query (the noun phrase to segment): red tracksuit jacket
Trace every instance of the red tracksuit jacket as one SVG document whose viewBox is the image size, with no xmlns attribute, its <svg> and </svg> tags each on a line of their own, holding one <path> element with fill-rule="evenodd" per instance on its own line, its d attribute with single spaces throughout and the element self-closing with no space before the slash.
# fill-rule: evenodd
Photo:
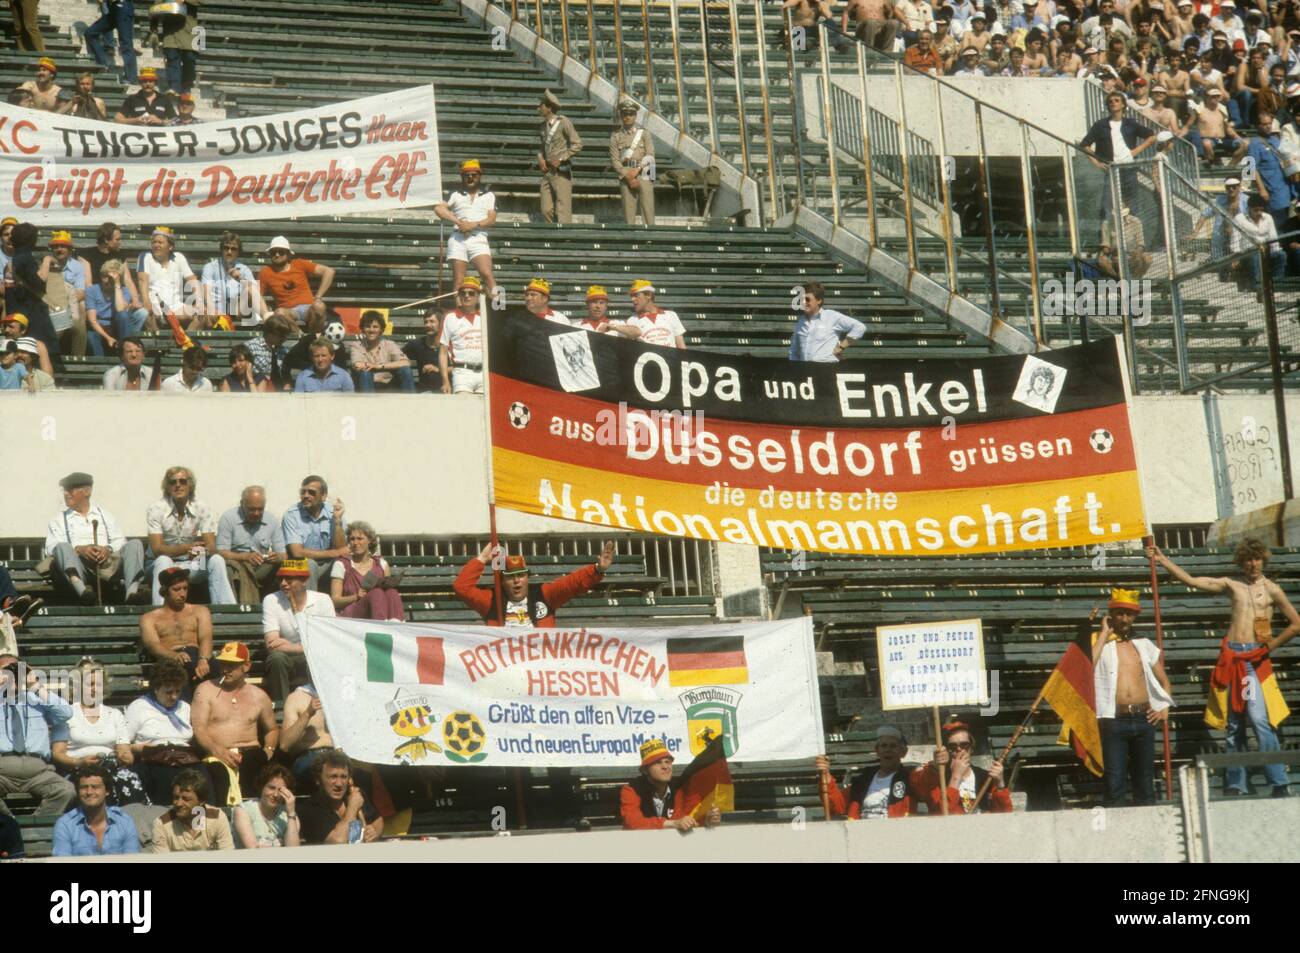
<svg viewBox="0 0 1300 953">
<path fill-rule="evenodd" d="M 556 627 L 554 612 L 572 599 L 592 589 L 603 577 L 593 563 L 552 582 L 543 584 L 530 584 L 528 595 L 529 610 L 535 628 Z M 464 567 L 453 585 L 454 591 L 461 600 L 481 615 L 488 625 L 501 625 L 493 606 L 494 587 L 481 587 L 477 585 L 486 565 L 477 558 L 471 558 Z M 503 586 L 501 599 L 508 600 Z M 538 612 L 539 601 L 544 608 Z"/>
</svg>

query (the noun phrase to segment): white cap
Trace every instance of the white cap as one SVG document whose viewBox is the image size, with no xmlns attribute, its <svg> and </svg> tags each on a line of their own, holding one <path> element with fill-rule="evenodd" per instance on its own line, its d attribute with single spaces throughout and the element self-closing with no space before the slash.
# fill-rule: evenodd
<svg viewBox="0 0 1300 953">
<path fill-rule="evenodd" d="M 1225 180 L 1223 184 L 1226 186 L 1235 185 L 1240 186 L 1242 181 L 1238 178 L 1233 177 Z"/>
<path fill-rule="evenodd" d="M 1062 14 L 1057 14 L 1050 20 L 1050 27 L 1053 29 L 1062 23 L 1071 23 L 1070 18 Z"/>
<path fill-rule="evenodd" d="M 902 732 L 898 728 L 891 725 L 882 725 L 877 728 L 876 735 L 877 741 L 888 739 L 892 739 L 901 742 L 905 741 Z"/>
<path fill-rule="evenodd" d="M 1235 8 L 1235 4 L 1234 0 L 1221 0 L 1220 5 L 1221 8 L 1227 7 L 1231 7 Z"/>
<path fill-rule="evenodd" d="M 1158 92 L 1167 92 L 1167 90 L 1163 85 L 1157 84 L 1152 86 L 1150 91 L 1153 93 Z"/>
<path fill-rule="evenodd" d="M 36 339 L 32 337 L 20 337 L 16 342 L 18 351 L 30 353 L 35 355 L 39 355 L 39 347 Z"/>
<path fill-rule="evenodd" d="M 976 19 L 988 21 L 986 15 L 981 11 L 975 11 L 970 18 L 972 21 Z"/>
<path fill-rule="evenodd" d="M 266 249 L 267 252 L 278 249 L 282 249 L 292 253 L 292 249 L 286 237 L 282 236 L 275 236 L 270 242 Z"/>
<path fill-rule="evenodd" d="M 1089 46 L 1084 51 L 1084 56 L 1097 54 L 1099 51 L 1095 47 Z"/>
<path fill-rule="evenodd" d="M 990 37 L 1006 37 L 1006 32 L 1000 23 L 993 26 L 990 31 Z"/>
<path fill-rule="evenodd" d="M 1205 97 L 1221 97 L 1222 95 L 1221 91 L 1217 88 L 1211 87 L 1205 91 Z"/>
</svg>

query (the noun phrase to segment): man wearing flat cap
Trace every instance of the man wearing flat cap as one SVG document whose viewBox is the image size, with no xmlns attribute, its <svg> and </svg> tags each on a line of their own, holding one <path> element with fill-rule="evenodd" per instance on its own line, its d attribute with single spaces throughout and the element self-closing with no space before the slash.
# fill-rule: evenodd
<svg viewBox="0 0 1300 953">
<path fill-rule="evenodd" d="M 144 549 L 140 540 L 126 540 L 111 514 L 98 505 L 92 505 L 93 477 L 87 473 L 73 472 L 60 481 L 65 506 L 61 513 L 52 518 L 48 526 L 40 572 L 52 571 L 55 590 L 88 606 L 97 603 L 96 576 L 101 585 L 121 582 L 126 588 L 126 602 L 135 602 L 143 590 Z"/>
<path fill-rule="evenodd" d="M 675 829 L 684 833 L 698 826 L 717 826 L 721 820 L 720 808 L 714 806 L 700 823 L 691 815 L 699 800 L 698 795 L 689 798 L 684 789 L 674 788 L 672 782 L 674 757 L 661 739 L 651 738 L 641 745 L 639 751 L 641 762 L 639 775 L 620 790 L 620 817 L 625 830 L 650 830 Z"/>
<path fill-rule="evenodd" d="M 846 816 L 850 819 L 891 818 L 906 817 L 915 814 L 915 804 L 909 783 L 912 771 L 901 763 L 908 750 L 906 738 L 899 729 L 891 725 L 881 725 L 876 732 L 876 751 L 879 761 L 875 772 L 866 767 L 858 771 L 850 784 L 845 788 L 840 787 L 831 775 L 829 761 L 825 756 L 818 756 L 814 762 L 820 775 L 825 779 L 831 816 Z"/>
<path fill-rule="evenodd" d="M 1172 703 L 1171 686 L 1163 668 L 1160 649 L 1149 639 L 1135 637 L 1133 626 L 1140 610 L 1138 591 L 1113 589 L 1099 632 L 1093 636 L 1092 657 L 1094 668 L 1095 706 L 1102 749 L 1106 806 L 1123 806 L 1127 776 L 1131 774 L 1133 804 L 1140 806 L 1154 803 L 1155 727 L 1166 720 Z"/>
<path fill-rule="evenodd" d="M 559 114 L 560 102 L 553 92 L 546 90 L 538 107 L 542 120 L 540 127 L 540 145 L 537 157 L 541 172 L 540 191 L 541 212 L 545 221 L 570 224 L 572 220 L 572 160 L 582 149 L 583 143 L 569 118 Z"/>
<path fill-rule="evenodd" d="M 463 602 L 482 616 L 488 625 L 504 625 L 509 627 L 543 628 L 556 627 L 555 612 L 572 599 L 585 593 L 598 584 L 613 561 L 615 543 L 607 541 L 594 565 L 585 566 L 549 583 L 533 583 L 524 557 L 520 555 L 506 556 L 499 546 L 486 545 L 478 556 L 468 561 L 452 586 Z M 481 587 L 476 584 L 490 560 L 494 567 L 503 566 L 501 596 L 504 606 L 498 606 L 495 587 Z"/>
<path fill-rule="evenodd" d="M 619 179 L 625 222 L 629 225 L 635 225 L 638 208 L 646 226 L 654 226 L 654 211 L 655 159 L 652 139 L 648 132 L 636 122 L 638 108 L 636 102 L 625 96 L 620 99 L 618 106 L 621 127 L 611 134 L 609 148 L 611 165 Z"/>
</svg>

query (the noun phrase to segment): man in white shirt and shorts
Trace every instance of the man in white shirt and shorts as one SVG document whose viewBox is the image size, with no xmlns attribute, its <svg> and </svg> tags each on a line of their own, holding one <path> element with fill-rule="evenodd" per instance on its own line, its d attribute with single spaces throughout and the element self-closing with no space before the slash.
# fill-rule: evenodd
<svg viewBox="0 0 1300 953">
<path fill-rule="evenodd" d="M 487 231 L 496 223 L 495 194 L 488 187 L 481 187 L 481 166 L 478 160 L 470 159 L 461 163 L 460 170 L 462 188 L 450 194 L 447 201 L 436 206 L 434 212 L 437 217 L 454 225 L 455 229 L 447 243 L 446 259 L 451 263 L 455 288 L 459 290 L 471 261 L 479 274 L 490 296 L 495 288 Z"/>
<path fill-rule="evenodd" d="M 439 356 L 443 394 L 483 393 L 483 322 L 478 303 L 481 283 L 477 277 L 470 276 L 463 279 L 457 292 L 457 307 L 444 317 L 440 342 L 442 346 Z"/>
</svg>

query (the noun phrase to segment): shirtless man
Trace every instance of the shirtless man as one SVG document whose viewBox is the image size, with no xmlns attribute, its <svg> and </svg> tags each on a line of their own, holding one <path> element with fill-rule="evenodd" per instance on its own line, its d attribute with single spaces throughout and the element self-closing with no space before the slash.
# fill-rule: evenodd
<svg viewBox="0 0 1300 953">
<path fill-rule="evenodd" d="M 1168 130 L 1177 134 L 1180 130 L 1180 126 L 1175 111 L 1170 107 L 1168 94 L 1166 88 L 1161 85 L 1156 85 L 1151 90 L 1151 104 L 1143 110 L 1162 130 Z"/>
<path fill-rule="evenodd" d="M 259 688 L 248 683 L 246 677 L 251 665 L 248 647 L 238 642 L 226 644 L 216 658 L 221 678 L 201 684 L 195 693 L 191 714 L 195 742 L 209 765 L 213 784 L 212 803 L 219 806 L 238 803 L 258 793 L 257 778 L 275 754 L 279 733 L 270 697 Z"/>
<path fill-rule="evenodd" d="M 1114 589 L 1111 595 L 1106 616 L 1092 646 L 1096 708 L 1103 755 L 1106 806 L 1121 806 L 1124 801 L 1126 776 L 1131 770 L 1133 803 L 1138 806 L 1154 804 L 1155 726 L 1166 721 L 1172 702 L 1172 692 L 1157 646 L 1149 639 L 1133 637 L 1133 624 L 1140 610 L 1137 591 Z"/>
<path fill-rule="evenodd" d="M 857 38 L 870 47 L 883 52 L 892 52 L 898 25 L 893 6 L 890 0 L 849 0 L 841 18 L 841 30 L 849 34 L 849 22 L 851 18 L 855 25 L 853 31 Z"/>
<path fill-rule="evenodd" d="M 1206 91 L 1204 106 L 1194 110 L 1183 129 L 1183 134 L 1187 135 L 1192 144 L 1202 151 L 1207 162 L 1216 165 L 1215 148 L 1220 144 L 1225 144 L 1234 150 L 1228 162 L 1235 165 L 1248 150 L 1248 143 L 1239 137 L 1235 127 L 1222 104 L 1223 93 L 1217 88 L 1211 87 Z"/>
<path fill-rule="evenodd" d="M 193 682 L 208 678 L 212 653 L 213 634 L 211 614 L 207 606 L 187 604 L 189 570 L 172 566 L 159 574 L 159 584 L 164 600 L 163 605 L 141 616 L 140 621 L 142 647 L 152 660 L 177 660 L 186 670 L 190 678 L 181 694 L 188 703 L 194 696 Z"/>
<path fill-rule="evenodd" d="M 286 699 L 283 712 L 283 726 L 279 739 L 279 749 L 292 759 L 292 772 L 301 789 L 305 789 L 314 777 L 315 762 L 321 753 L 334 748 L 334 742 L 327 729 L 320 699 L 312 685 L 308 683 L 295 689 Z"/>
<path fill-rule="evenodd" d="M 1204 721 L 1212 728 L 1227 727 L 1227 751 L 1246 751 L 1246 722 L 1254 727 L 1260 751 L 1279 751 L 1280 747 L 1275 728 L 1290 714 L 1273 677 L 1269 656 L 1300 631 L 1300 616 L 1280 587 L 1262 574 L 1270 553 L 1265 545 L 1257 539 L 1248 539 L 1239 544 L 1234 554 L 1234 563 L 1241 569 L 1242 577 L 1193 577 L 1153 546 L 1147 550 L 1175 579 L 1195 589 L 1227 595 L 1232 609 L 1229 625 L 1213 675 Z M 1276 797 L 1289 795 L 1287 772 L 1283 764 L 1266 765 L 1265 773 Z M 1245 768 L 1228 768 L 1225 780 L 1225 794 L 1247 794 Z M 1275 638 L 1270 632 L 1275 611 L 1280 609 L 1288 624 Z"/>
<path fill-rule="evenodd" d="M 1185 108 L 1190 89 L 1190 75 L 1184 67 L 1184 58 L 1181 53 L 1172 52 L 1167 56 L 1168 67 L 1157 75 L 1157 84 L 1166 90 L 1170 107 L 1181 116 Z"/>
</svg>

